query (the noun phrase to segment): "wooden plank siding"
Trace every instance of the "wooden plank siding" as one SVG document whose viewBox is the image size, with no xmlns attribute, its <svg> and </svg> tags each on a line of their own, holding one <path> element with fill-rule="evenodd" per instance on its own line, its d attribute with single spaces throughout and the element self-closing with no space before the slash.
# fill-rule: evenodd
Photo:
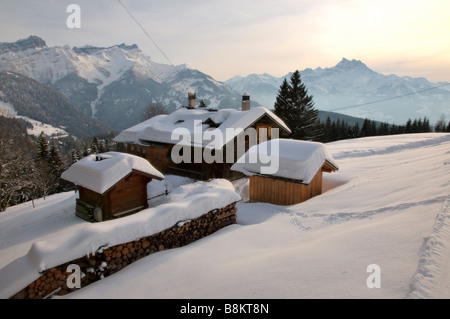
<svg viewBox="0 0 450 319">
<path fill-rule="evenodd" d="M 133 173 L 119 182 L 107 195 L 109 203 L 109 216 L 113 218 L 116 215 L 129 210 L 146 208 L 148 207 L 147 198 L 147 185 L 152 179 L 148 177 L 137 173 Z"/>
<path fill-rule="evenodd" d="M 322 190 L 322 170 L 319 170 L 308 185 L 293 181 L 282 179 L 257 175 L 250 176 L 249 186 L 250 190 L 249 196 L 251 202 L 266 202 L 278 205 L 291 205 L 299 203 L 321 194 Z"/>
<path fill-rule="evenodd" d="M 135 155 L 140 156 L 148 160 L 157 170 L 161 172 L 165 172 L 170 163 L 170 155 L 173 145 L 166 144 L 156 145 L 158 144 L 153 145 L 149 145 L 127 144 L 127 153 Z"/>
<path fill-rule="evenodd" d="M 126 152 L 131 154 L 140 156 L 147 159 L 155 168 L 164 174 L 174 174 L 196 179 L 207 180 L 213 178 L 225 178 L 231 180 L 245 176 L 241 173 L 230 170 L 232 164 L 237 161 L 240 156 L 244 155 L 248 150 L 251 145 L 248 137 L 239 136 L 245 139 L 245 146 L 242 154 L 238 153 L 237 144 L 238 146 L 238 136 L 228 143 L 233 143 L 233 163 L 228 163 L 227 162 L 226 145 L 222 150 L 222 163 L 205 163 L 207 162 L 197 163 L 194 162 L 194 148 L 191 149 L 191 163 L 181 163 L 177 164 L 172 162 L 171 157 L 171 152 L 174 144 L 166 144 L 149 141 L 142 141 L 149 145 L 135 144 L 127 144 Z M 267 129 L 267 140 L 272 139 L 272 130 L 275 128 L 279 129 L 279 137 L 285 137 L 289 134 L 285 130 L 266 114 L 247 127 L 255 129 L 257 134 L 253 143 L 257 143 L 261 142 L 260 129 Z M 201 153 L 203 154 L 204 149 L 201 149 Z"/>
<path fill-rule="evenodd" d="M 134 171 L 132 173 L 120 181 L 113 187 L 102 195 L 93 191 L 79 186 L 79 196 L 80 200 L 94 207 L 100 207 L 103 212 L 103 216 L 104 220 L 112 219 L 121 216 L 123 212 L 127 212 L 132 213 L 148 207 L 147 196 L 147 185 L 153 178 Z"/>
</svg>

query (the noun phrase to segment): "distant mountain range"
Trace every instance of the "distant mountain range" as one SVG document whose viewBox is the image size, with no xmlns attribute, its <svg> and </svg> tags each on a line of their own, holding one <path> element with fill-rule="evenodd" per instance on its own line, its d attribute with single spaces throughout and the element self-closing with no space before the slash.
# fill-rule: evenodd
<svg viewBox="0 0 450 319">
<path fill-rule="evenodd" d="M 444 114 L 447 120 L 450 119 L 450 82 L 433 83 L 424 78 L 400 77 L 396 75 L 383 75 L 368 68 L 363 62 L 356 60 L 348 60 L 344 58 L 336 66 L 328 68 L 306 69 L 300 72 L 302 81 L 308 89 L 308 93 L 313 96 L 316 108 L 323 111 L 333 111 L 361 118 L 365 118 L 399 124 L 404 124 L 407 120 L 426 116 L 433 123 Z M 279 88 L 284 78 L 289 79 L 292 73 L 279 77 L 275 77 L 269 74 L 251 74 L 245 77 L 236 76 L 224 82 L 238 92 L 248 92 L 252 98 L 268 107 L 273 107 Z"/>
<path fill-rule="evenodd" d="M 36 36 L 31 37 L 12 43 L 0 43 L 0 71 L 12 71 L 26 76 L 52 88 L 65 95 L 71 103 L 88 115 L 116 130 L 127 128 L 141 121 L 144 108 L 151 103 L 160 103 L 166 106 L 169 112 L 187 104 L 187 91 L 194 88 L 198 100 L 202 99 L 211 108 L 231 107 L 235 108 L 240 106 L 241 96 L 224 84 L 197 70 L 191 69 L 184 65 L 173 66 L 154 62 L 135 45 L 121 44 L 106 48 L 88 46 L 80 48 L 65 46 L 48 47 L 43 39 Z"/>
<path fill-rule="evenodd" d="M 223 82 L 216 81 L 210 76 L 185 65 L 168 65 L 154 62 L 135 45 L 120 44 L 109 47 L 76 47 L 62 46 L 48 47 L 43 39 L 34 36 L 11 43 L 0 43 L 0 73 L 5 82 L 0 87 L 0 105 L 7 105 L 21 115 L 56 126 L 63 127 L 68 132 L 80 137 L 108 130 L 121 130 L 141 122 L 143 110 L 149 103 L 162 103 L 170 112 L 188 104 L 187 91 L 195 90 L 197 101 L 203 100 L 209 108 L 240 108 L 242 93 L 249 92 L 253 105 L 263 105 L 272 109 L 280 85 L 283 79 L 291 74 L 279 78 L 266 74 L 252 74 L 245 77 L 237 76 Z M 316 108 L 322 111 L 333 111 L 355 117 L 404 124 L 408 118 L 428 117 L 433 124 L 443 113 L 450 120 L 450 83 L 432 83 L 423 78 L 399 77 L 395 75 L 382 75 L 370 69 L 360 61 L 344 59 L 334 67 L 300 70 L 302 79 L 314 99 Z M 27 97 L 11 97 L 18 91 L 22 91 Z M 56 103 L 50 95 L 56 95 Z M 329 113 L 321 112 L 322 118 Z M 339 114 L 333 113 L 335 119 Z"/>
</svg>

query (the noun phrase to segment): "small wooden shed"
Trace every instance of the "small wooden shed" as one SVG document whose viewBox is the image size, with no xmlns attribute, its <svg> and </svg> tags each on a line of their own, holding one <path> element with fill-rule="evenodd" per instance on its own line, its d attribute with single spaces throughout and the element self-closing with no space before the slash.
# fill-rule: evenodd
<svg viewBox="0 0 450 319">
<path fill-rule="evenodd" d="M 71 182 L 77 185 L 79 190 L 79 197 L 76 202 L 76 215 L 84 219 L 92 222 L 96 222 L 118 218 L 135 213 L 145 208 L 148 208 L 147 195 L 147 185 L 153 179 L 161 180 L 165 177 L 146 160 L 137 156 L 123 153 L 113 152 L 108 152 L 102 154 L 90 155 L 73 164 L 70 168 L 61 175 L 61 178 Z"/>
<path fill-rule="evenodd" d="M 288 139 L 278 139 L 269 141 L 253 147 L 230 168 L 241 172 L 249 176 L 249 199 L 253 202 L 266 202 L 279 205 L 293 205 L 307 200 L 322 193 L 322 172 L 332 172 L 338 170 L 338 166 L 326 149 L 324 144 L 320 143 Z"/>
</svg>

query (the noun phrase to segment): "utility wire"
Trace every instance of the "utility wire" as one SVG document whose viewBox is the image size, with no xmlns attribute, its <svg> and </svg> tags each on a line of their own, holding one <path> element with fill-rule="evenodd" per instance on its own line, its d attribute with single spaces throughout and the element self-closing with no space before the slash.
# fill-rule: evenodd
<svg viewBox="0 0 450 319">
<path fill-rule="evenodd" d="M 395 99 L 400 98 L 407 96 L 412 95 L 423 92 L 439 88 L 449 85 L 450 85 L 450 83 L 447 83 L 442 85 L 425 89 L 402 95 L 392 97 L 379 100 L 375 101 L 358 104 L 353 105 L 344 107 L 342 107 L 330 110 L 328 110 L 332 112 L 335 111 L 342 110 L 361 106 L 368 105 L 381 102 Z"/>
<path fill-rule="evenodd" d="M 142 25 L 134 16 L 123 3 L 121 0 L 117 0 L 127 13 L 140 28 L 146 36 L 160 52 L 169 63 L 174 69 L 174 70 L 170 75 L 171 77 L 174 73 L 175 75 L 173 76 L 180 74 L 182 78 L 182 81 L 186 82 L 190 89 L 190 86 L 185 78 L 185 75 L 180 71 L 184 70 L 182 68 L 178 69 L 173 63 L 167 55 L 145 29 Z M 158 79 L 160 77 L 155 74 L 155 75 Z M 161 79 L 160 79 L 163 83 L 165 81 Z M 186 67 L 187 69 L 187 64 Z"/>
<path fill-rule="evenodd" d="M 149 34 L 141 24 L 128 9 L 122 2 L 123 1 L 119 0 L 118 1 L 128 14 L 136 23 L 141 29 L 144 33 L 151 41 L 155 46 L 172 66 L 175 67 L 174 65 L 169 58 L 165 53 L 158 45 L 155 41 Z"/>
</svg>

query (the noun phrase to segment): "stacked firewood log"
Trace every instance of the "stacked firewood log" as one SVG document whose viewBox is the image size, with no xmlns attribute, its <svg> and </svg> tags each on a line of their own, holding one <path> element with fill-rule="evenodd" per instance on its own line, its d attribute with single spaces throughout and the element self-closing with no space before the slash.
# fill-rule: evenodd
<svg viewBox="0 0 450 319">
<path fill-rule="evenodd" d="M 110 247 L 100 247 L 95 254 L 76 259 L 59 266 L 52 268 L 45 272 L 36 280 L 10 298 L 15 299 L 39 299 L 46 298 L 57 295 L 63 295 L 79 289 L 70 284 L 73 276 L 72 270 L 68 270 L 70 265 L 75 265 L 79 267 L 81 288 L 110 275 L 120 270 L 139 259 L 159 251 L 183 246 L 209 235 L 226 226 L 236 222 L 236 211 L 235 202 L 223 208 L 216 209 L 195 219 L 184 221 L 180 221 L 170 228 L 159 233 L 130 242 Z"/>
</svg>

